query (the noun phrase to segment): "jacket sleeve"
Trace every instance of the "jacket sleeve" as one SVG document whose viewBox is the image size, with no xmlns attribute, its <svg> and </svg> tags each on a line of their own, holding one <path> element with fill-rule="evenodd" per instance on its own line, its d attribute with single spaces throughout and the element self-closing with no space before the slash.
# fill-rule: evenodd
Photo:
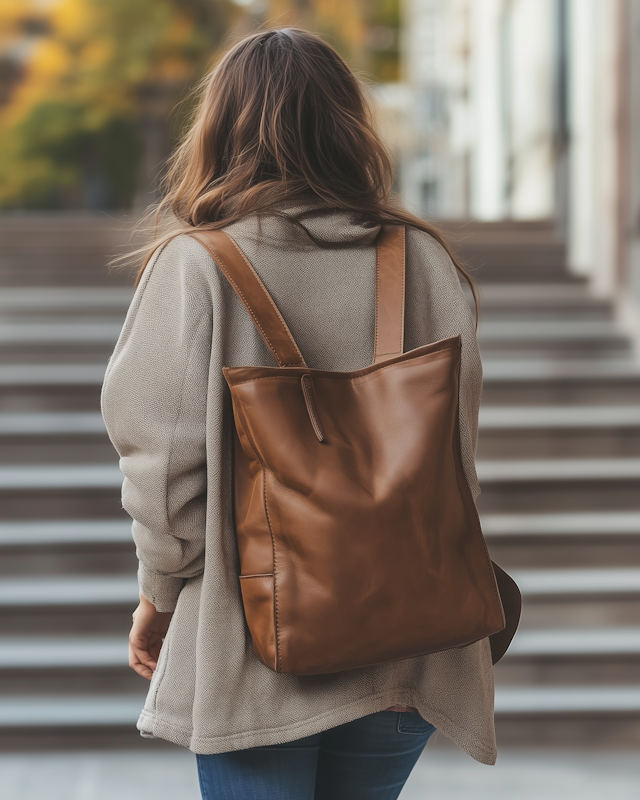
<svg viewBox="0 0 640 800">
<path fill-rule="evenodd" d="M 459 412 L 461 455 L 465 474 L 474 500 L 480 495 L 480 489 L 475 466 L 475 455 L 477 442 L 479 409 L 482 391 L 482 366 L 476 331 L 474 316 L 461 286 L 457 271 L 445 249 L 431 236 L 415 229 L 408 229 L 407 252 L 409 262 L 419 264 L 421 269 L 408 271 L 407 305 L 415 304 L 413 314 L 417 317 L 422 315 L 429 343 L 460 334 L 462 343 L 459 394 Z M 417 282 L 423 282 L 428 287 L 425 299 L 425 290 Z"/>
<path fill-rule="evenodd" d="M 203 572 L 206 513 L 206 404 L 212 333 L 210 288 L 196 262 L 203 257 L 200 246 L 183 236 L 170 242 L 150 264 L 135 295 L 123 329 L 108 367 L 102 394 L 102 410 L 108 433 L 119 455 L 123 476 L 122 505 L 133 519 L 132 530 L 139 562 L 140 592 L 160 611 L 173 611 L 185 580 Z"/>
</svg>

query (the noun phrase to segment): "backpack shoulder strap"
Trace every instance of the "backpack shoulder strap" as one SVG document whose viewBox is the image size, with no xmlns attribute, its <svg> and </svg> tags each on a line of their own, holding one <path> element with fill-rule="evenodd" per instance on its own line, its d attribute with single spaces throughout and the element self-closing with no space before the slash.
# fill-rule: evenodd
<svg viewBox="0 0 640 800">
<path fill-rule="evenodd" d="M 405 277 L 405 227 L 387 225 L 382 227 L 376 242 L 376 292 L 374 364 L 403 353 L 404 341 Z"/>
<path fill-rule="evenodd" d="M 200 242 L 211 255 L 249 313 L 278 366 L 306 366 L 304 359 L 287 325 L 266 288 L 248 260 L 234 240 L 221 230 L 195 232 L 188 235 Z M 383 226 L 376 241 L 376 291 L 374 363 L 378 363 L 403 352 L 405 280 L 405 228 L 397 226 Z"/>
<path fill-rule="evenodd" d="M 201 231 L 189 235 L 199 241 L 209 252 L 244 305 L 279 367 L 288 366 L 306 366 L 302 355 L 289 329 L 266 288 L 245 255 L 232 238 L 219 229 L 215 231 Z"/>
</svg>

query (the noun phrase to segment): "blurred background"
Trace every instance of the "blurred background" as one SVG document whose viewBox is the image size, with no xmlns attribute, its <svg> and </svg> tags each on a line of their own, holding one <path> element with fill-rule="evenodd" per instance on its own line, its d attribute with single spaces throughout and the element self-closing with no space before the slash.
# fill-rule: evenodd
<svg viewBox="0 0 640 800">
<path fill-rule="evenodd" d="M 398 191 L 409 209 L 439 222 L 480 284 L 483 299 L 480 338 L 486 372 L 477 464 L 483 488 L 479 509 L 493 558 L 516 576 L 526 601 L 521 629 L 497 673 L 496 711 L 500 756 L 496 768 L 480 767 L 439 737 L 429 745 L 401 798 L 484 798 L 520 800 L 640 797 L 640 93 L 640 0 L 17 0 L 0 0 L 0 783 L 5 800 L 128 800 L 151 791 L 157 798 L 198 798 L 194 764 L 188 751 L 139 737 L 134 726 L 148 684 L 127 669 L 126 636 L 137 589 L 129 524 L 119 505 L 120 472 L 99 415 L 100 381 L 132 294 L 132 276 L 105 268 L 108 258 L 129 245 L 131 225 L 157 196 L 158 176 L 192 109 L 188 93 L 228 44 L 262 26 L 299 25 L 324 35 L 367 82 L 382 131 L 395 159 Z"/>
</svg>

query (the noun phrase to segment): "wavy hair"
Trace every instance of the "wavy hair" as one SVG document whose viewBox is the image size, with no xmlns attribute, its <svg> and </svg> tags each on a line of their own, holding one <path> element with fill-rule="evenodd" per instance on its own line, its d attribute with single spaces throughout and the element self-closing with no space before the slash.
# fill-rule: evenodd
<svg viewBox="0 0 640 800">
<path fill-rule="evenodd" d="M 436 227 L 404 210 L 392 196 L 393 171 L 390 156 L 377 133 L 363 86 L 336 51 L 317 36 L 302 29 L 291 28 L 258 32 L 234 45 L 199 85 L 199 98 L 192 124 L 169 160 L 161 200 L 146 219 L 156 231 L 151 245 L 131 255 L 145 255 L 137 283 L 155 250 L 175 235 L 194 229 L 218 229 L 249 215 L 283 214 L 282 207 L 309 205 L 352 212 L 370 224 L 408 225 L 428 233 L 446 249 L 457 269 L 469 285 L 477 305 L 477 293 L 471 276 L 461 265 Z M 300 224 L 304 214 L 286 216 Z"/>
</svg>

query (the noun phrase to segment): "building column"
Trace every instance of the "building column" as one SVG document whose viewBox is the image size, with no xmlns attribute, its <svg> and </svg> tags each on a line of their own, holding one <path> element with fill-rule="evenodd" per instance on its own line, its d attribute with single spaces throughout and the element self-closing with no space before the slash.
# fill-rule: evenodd
<svg viewBox="0 0 640 800">
<path fill-rule="evenodd" d="M 603 297 L 614 294 L 617 277 L 618 245 L 619 136 L 618 115 L 619 69 L 619 24 L 620 2 L 610 0 L 570 0 L 569 15 L 570 41 L 570 95 L 571 119 L 569 261 L 573 270 L 590 278 L 595 292 Z"/>
<path fill-rule="evenodd" d="M 504 192 L 505 180 L 505 145 L 502 118 L 503 110 L 501 94 L 502 77 L 501 60 L 501 16 L 503 9 L 503 0 L 474 0 L 470 5 L 473 48 L 471 100 L 472 104 L 472 123 L 475 133 L 471 156 L 472 187 L 471 192 L 471 215 L 480 220 L 493 220 L 502 218 L 506 213 Z"/>
</svg>

